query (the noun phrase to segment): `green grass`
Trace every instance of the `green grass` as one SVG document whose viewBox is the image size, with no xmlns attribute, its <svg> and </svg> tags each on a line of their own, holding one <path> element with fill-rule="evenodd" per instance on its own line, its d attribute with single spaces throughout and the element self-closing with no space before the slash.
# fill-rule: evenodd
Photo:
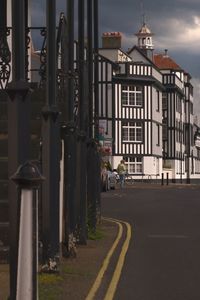
<svg viewBox="0 0 200 300">
<path fill-rule="evenodd" d="M 66 265 L 62 267 L 62 271 L 64 275 L 69 275 L 81 277 L 90 277 L 92 275 L 91 272 L 89 272 L 86 270 L 85 269 L 83 270 L 78 269 L 78 267 L 70 267 Z"/>
<path fill-rule="evenodd" d="M 60 299 L 62 291 L 62 284 L 63 280 L 61 276 L 60 275 L 41 273 L 43 274 L 39 274 L 39 280 L 38 278 L 39 284 L 39 299 L 42 300 L 56 300 Z"/>
<path fill-rule="evenodd" d="M 62 289 L 63 281 L 65 281 L 68 275 L 77 276 L 81 278 L 82 277 L 90 277 L 92 276 L 91 272 L 86 272 L 86 270 L 79 270 L 79 268 L 73 266 L 73 267 L 61 263 L 62 264 L 61 273 L 59 274 L 51 274 L 43 273 L 39 274 L 38 278 L 39 286 L 39 299 L 42 300 L 57 300 L 61 299 L 62 293 Z M 101 226 L 97 226 L 96 231 L 88 230 L 88 239 L 93 240 L 100 240 L 106 237 L 106 232 Z"/>
<path fill-rule="evenodd" d="M 99 240 L 103 239 L 106 235 L 105 231 L 99 227 L 97 227 L 95 231 L 89 229 L 88 232 L 88 239 L 93 240 Z"/>
</svg>

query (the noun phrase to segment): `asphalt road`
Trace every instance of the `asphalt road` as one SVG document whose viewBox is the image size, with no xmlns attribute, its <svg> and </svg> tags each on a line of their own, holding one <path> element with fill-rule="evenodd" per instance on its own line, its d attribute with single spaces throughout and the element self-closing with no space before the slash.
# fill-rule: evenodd
<svg viewBox="0 0 200 300">
<path fill-rule="evenodd" d="M 126 189 L 111 191 L 102 194 L 102 215 L 106 217 L 110 217 L 123 220 L 129 222 L 132 228 L 132 237 L 119 284 L 114 299 L 115 300 L 200 300 L 200 187 L 196 186 L 178 186 L 174 188 L 157 186 L 137 187 Z"/>
</svg>

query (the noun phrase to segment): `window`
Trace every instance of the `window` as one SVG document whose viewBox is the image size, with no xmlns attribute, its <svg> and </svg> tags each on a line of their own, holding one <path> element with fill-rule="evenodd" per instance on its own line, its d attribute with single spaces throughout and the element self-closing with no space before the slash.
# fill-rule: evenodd
<svg viewBox="0 0 200 300">
<path fill-rule="evenodd" d="M 158 90 L 156 91 L 157 93 L 157 98 L 156 109 L 159 113 L 160 109 L 160 94 Z"/>
<path fill-rule="evenodd" d="M 176 111 L 180 113 L 182 112 L 181 105 L 182 105 L 180 96 L 178 95 L 177 94 L 176 103 Z"/>
<path fill-rule="evenodd" d="M 143 138 L 143 127 L 141 122 L 122 122 L 122 141 L 125 142 L 142 142 Z"/>
<path fill-rule="evenodd" d="M 160 128 L 159 124 L 156 124 L 157 130 L 157 141 L 156 145 L 159 146 L 160 146 Z"/>
<path fill-rule="evenodd" d="M 128 173 L 131 174 L 142 174 L 143 165 L 142 158 L 140 157 L 124 157 L 124 159 L 126 162 L 126 164 L 128 169 Z"/>
<path fill-rule="evenodd" d="M 197 149 L 197 158 L 200 159 L 200 149 Z"/>
<path fill-rule="evenodd" d="M 163 92 L 162 95 L 162 106 L 163 110 L 167 109 L 167 93 Z"/>
<path fill-rule="evenodd" d="M 190 114 L 193 114 L 193 103 L 191 102 L 189 102 L 190 112 Z"/>
<path fill-rule="evenodd" d="M 127 106 L 136 106 L 141 107 L 143 104 L 143 88 L 140 86 L 134 86 L 122 85 L 122 95 L 121 93 L 122 101 L 122 105 Z"/>
<path fill-rule="evenodd" d="M 162 132 L 162 136 L 163 140 L 167 140 L 167 120 L 165 117 L 163 120 Z"/>
</svg>

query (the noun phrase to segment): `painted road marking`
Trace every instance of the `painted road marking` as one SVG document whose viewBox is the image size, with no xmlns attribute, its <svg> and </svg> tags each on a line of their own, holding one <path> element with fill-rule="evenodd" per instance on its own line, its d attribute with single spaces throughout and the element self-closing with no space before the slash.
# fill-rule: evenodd
<svg viewBox="0 0 200 300">
<path fill-rule="evenodd" d="M 112 300 L 116 291 L 119 280 L 121 275 L 122 269 L 124 265 L 126 253 L 127 253 L 131 237 L 131 228 L 130 224 L 126 222 L 120 221 L 121 222 L 125 224 L 127 228 L 127 234 L 126 239 L 124 243 L 120 254 L 119 257 L 114 273 L 108 289 L 106 294 L 104 300 Z"/>
<path fill-rule="evenodd" d="M 120 222 L 116 221 L 109 220 L 112 222 L 115 222 L 118 226 L 118 233 L 117 237 L 114 242 L 106 257 L 103 262 L 102 266 L 92 287 L 88 295 L 85 300 L 90 300 L 94 299 L 94 297 L 96 293 L 99 288 L 103 278 L 104 274 L 107 269 L 111 258 L 122 236 L 122 226 Z M 105 220 L 107 220 L 106 218 Z"/>
<path fill-rule="evenodd" d="M 180 239 L 185 239 L 189 238 L 188 236 L 184 235 L 174 235 L 170 234 L 172 235 L 168 234 L 151 234 L 147 236 L 149 237 L 147 238 L 165 238 Z"/>
</svg>

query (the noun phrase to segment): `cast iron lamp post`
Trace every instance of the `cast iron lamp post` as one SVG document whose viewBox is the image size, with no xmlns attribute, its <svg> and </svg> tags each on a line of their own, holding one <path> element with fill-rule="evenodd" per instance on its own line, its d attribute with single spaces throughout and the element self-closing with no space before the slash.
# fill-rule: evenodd
<svg viewBox="0 0 200 300">
<path fill-rule="evenodd" d="M 9 101 L 8 102 L 8 173 L 9 177 L 14 174 L 19 166 L 25 162 L 29 157 L 30 129 L 30 99 L 28 95 L 29 87 L 28 83 L 26 82 L 25 67 L 25 14 L 27 13 L 25 10 L 25 0 L 20 0 L 18 1 L 12 0 L 12 81 L 8 86 Z M 10 250 L 10 300 L 16 300 L 16 285 L 17 263 L 18 252 L 17 248 L 18 242 L 18 233 L 17 212 L 19 208 L 19 196 L 15 185 L 10 179 L 8 191 L 9 195 L 9 228 Z"/>
<path fill-rule="evenodd" d="M 78 225 L 79 229 L 78 235 L 79 243 L 86 244 L 87 236 L 87 224 L 86 215 L 87 207 L 86 202 L 87 204 L 86 179 L 86 171 L 87 167 L 86 160 L 86 140 L 87 114 L 88 108 L 86 100 L 87 82 L 86 63 L 84 55 L 85 46 L 84 43 L 84 32 L 85 34 L 84 25 L 84 10 L 85 0 L 79 0 L 78 3 L 78 79 L 79 93 L 78 121 L 78 127 L 79 131 L 78 138 L 78 155 L 77 159 L 78 163 L 77 166 L 77 170 L 78 194 L 77 192 L 79 210 L 78 215 Z"/>
<path fill-rule="evenodd" d="M 94 26 L 94 106 L 95 104 L 94 113 L 94 126 L 95 148 L 95 154 L 94 152 L 95 160 L 95 175 L 96 173 L 95 182 L 95 200 L 96 214 L 98 213 L 100 218 L 101 203 L 100 194 L 100 155 L 98 151 L 98 147 L 99 125 L 99 58 L 98 53 L 99 45 L 98 41 L 99 37 L 98 16 L 98 0 L 94 0 L 93 10 Z"/>
<path fill-rule="evenodd" d="M 76 169 L 77 131 L 74 116 L 75 76 L 74 63 L 74 0 L 67 0 L 67 21 L 66 40 L 66 44 L 64 47 L 64 59 L 65 81 L 65 96 L 66 114 L 64 123 L 62 127 L 62 130 L 64 142 L 64 225 L 63 254 L 68 256 L 75 251 L 74 246 L 74 237 L 77 221 L 77 212 L 76 203 L 77 203 L 75 194 L 76 192 L 76 181 L 74 180 L 76 177 Z"/>
<path fill-rule="evenodd" d="M 46 92 L 46 104 L 42 111 L 43 120 L 42 125 L 42 171 L 45 177 L 42 188 L 42 232 L 43 254 L 43 261 L 48 267 L 51 272 L 52 261 L 56 262 L 56 257 L 59 252 L 59 162 L 60 148 L 59 112 L 56 103 L 56 77 L 57 73 L 56 60 L 56 0 L 47 0 L 46 5 L 47 29 L 47 69 Z M 55 264 L 53 264 L 53 265 L 55 269 Z"/>
</svg>

